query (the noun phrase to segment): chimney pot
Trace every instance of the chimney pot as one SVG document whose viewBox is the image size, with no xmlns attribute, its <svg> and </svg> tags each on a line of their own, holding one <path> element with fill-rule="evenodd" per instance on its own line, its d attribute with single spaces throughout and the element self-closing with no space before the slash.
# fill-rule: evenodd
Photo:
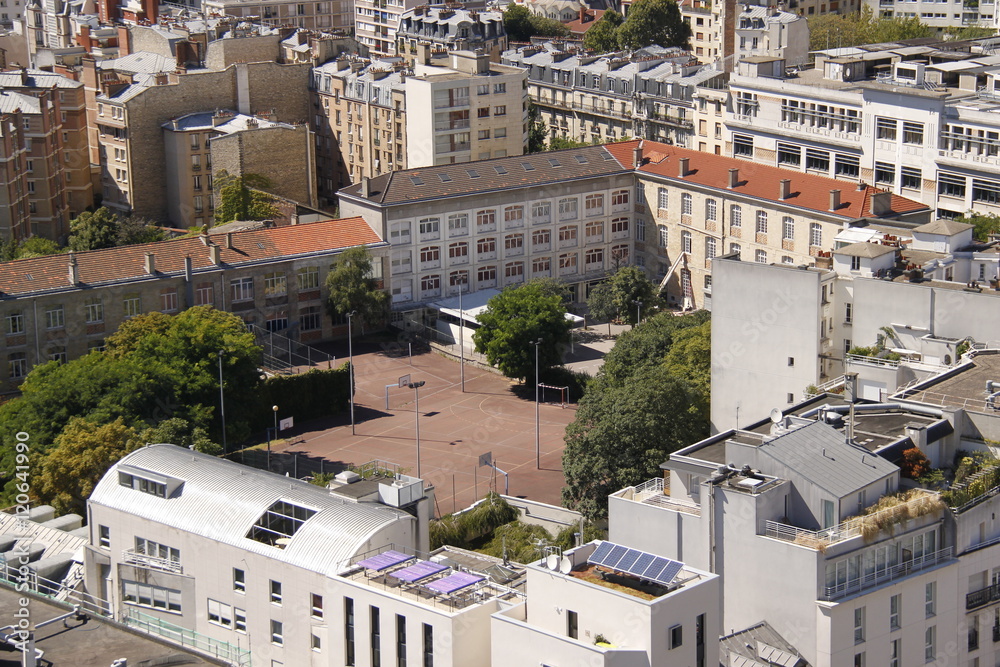
<svg viewBox="0 0 1000 667">
<path fill-rule="evenodd" d="M 640 167 L 643 163 L 643 158 L 641 142 L 634 147 L 633 157 L 636 168 Z"/>
<path fill-rule="evenodd" d="M 77 285 L 79 282 L 79 277 L 77 259 L 74 252 L 72 249 L 69 253 L 68 280 L 71 285 Z"/>
<path fill-rule="evenodd" d="M 209 254 L 210 260 L 213 264 L 217 265 L 221 265 L 220 252 L 220 247 L 214 244 L 209 246 Z"/>
<path fill-rule="evenodd" d="M 679 177 L 685 177 L 688 175 L 689 167 L 689 158 L 684 157 L 679 159 Z"/>
<path fill-rule="evenodd" d="M 232 249 L 234 247 L 233 244 L 233 236 L 232 232 L 227 232 L 226 235 L 226 246 L 224 246 L 228 249 Z"/>
<path fill-rule="evenodd" d="M 361 180 L 361 193 L 360 191 L 361 197 L 368 199 L 371 195 L 370 178 L 364 176 Z"/>
<path fill-rule="evenodd" d="M 839 209 L 841 204 L 841 198 L 840 200 L 841 192 L 839 189 L 832 189 L 829 193 L 829 211 L 835 211 Z"/>
<path fill-rule="evenodd" d="M 735 188 L 739 182 L 739 168 L 731 168 L 728 172 L 728 188 L 731 189 Z"/>
<path fill-rule="evenodd" d="M 144 266 L 145 270 L 148 275 L 153 275 L 156 273 L 155 262 L 155 257 L 154 253 L 150 252 L 146 252 Z"/>
<path fill-rule="evenodd" d="M 878 192 L 872 194 L 870 198 L 870 212 L 872 216 L 880 217 L 889 214 L 892 209 L 891 200 L 892 194 L 889 192 Z"/>
<path fill-rule="evenodd" d="M 790 179 L 781 179 L 779 185 L 779 199 L 784 200 L 788 199 L 790 195 Z"/>
</svg>

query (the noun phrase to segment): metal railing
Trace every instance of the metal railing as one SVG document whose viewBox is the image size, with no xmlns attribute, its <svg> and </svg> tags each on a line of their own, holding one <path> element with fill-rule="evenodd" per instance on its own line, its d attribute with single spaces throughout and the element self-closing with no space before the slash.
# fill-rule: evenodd
<svg viewBox="0 0 1000 667">
<path fill-rule="evenodd" d="M 862 355 L 852 354 L 848 354 L 844 356 L 846 362 L 850 362 L 883 367 L 895 368 L 900 365 L 900 361 Z"/>
<path fill-rule="evenodd" d="M 1000 584 L 994 584 L 981 589 L 967 594 L 966 599 L 966 610 L 973 610 L 987 605 L 994 602 L 1000 601 Z"/>
<path fill-rule="evenodd" d="M 248 324 L 247 328 L 255 337 L 256 343 L 262 347 L 262 366 L 265 370 L 278 374 L 290 374 L 298 372 L 298 367 L 307 367 L 312 368 L 324 365 L 328 368 L 332 368 L 335 357 L 280 333 L 270 331 L 254 324 Z"/>
<path fill-rule="evenodd" d="M 839 584 L 824 587 L 822 600 L 831 601 L 903 578 L 915 572 L 929 568 L 951 559 L 953 552 L 951 546 L 882 570 L 878 570 Z"/>
<path fill-rule="evenodd" d="M 179 574 L 183 574 L 183 568 L 179 562 L 171 559 L 167 559 L 145 554 L 134 549 L 128 549 L 122 551 L 122 560 L 123 564 L 137 565 L 143 567 L 165 571 Z"/>
<path fill-rule="evenodd" d="M 228 662 L 238 667 L 252 667 L 250 650 L 248 650 L 188 629 L 172 624 L 150 615 L 143 613 L 128 607 L 123 613 L 122 621 L 129 627 L 149 634 L 158 636 L 183 647 L 190 648 Z"/>
</svg>

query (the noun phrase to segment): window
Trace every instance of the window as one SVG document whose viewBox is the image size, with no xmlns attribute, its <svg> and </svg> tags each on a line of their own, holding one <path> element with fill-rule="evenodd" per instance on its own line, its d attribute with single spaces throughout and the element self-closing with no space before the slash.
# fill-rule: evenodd
<svg viewBox="0 0 1000 667">
<path fill-rule="evenodd" d="M 468 232 L 468 215 L 464 214 L 457 214 L 448 216 L 448 227 L 450 236 L 455 236 L 466 235 Z"/>
<path fill-rule="evenodd" d="M 423 626 L 423 667 L 433 667 L 434 656 L 433 635 L 433 626 L 425 623 Z"/>
<path fill-rule="evenodd" d="M 893 185 L 895 182 L 895 165 L 882 162 L 875 162 L 875 172 L 874 179 L 876 183 L 880 184 Z"/>
<path fill-rule="evenodd" d="M 667 210 L 669 201 L 669 193 L 667 188 L 663 187 L 659 187 L 657 193 L 657 208 L 660 210 Z"/>
<path fill-rule="evenodd" d="M 496 254 L 496 239 L 491 237 L 489 238 L 485 238 L 477 240 L 477 256 L 481 259 L 487 256 L 486 258 L 493 258 Z"/>
<path fill-rule="evenodd" d="M 354 603 L 353 599 L 345 597 L 345 665 L 350 666 L 355 666 L 355 637 L 354 628 L 355 624 L 354 613 Z"/>
<path fill-rule="evenodd" d="M 11 379 L 22 378 L 27 374 L 27 365 L 26 354 L 23 352 L 16 352 L 8 354 L 8 374 Z"/>
<path fill-rule="evenodd" d="M 889 141 L 896 141 L 897 137 L 897 121 L 893 119 L 881 118 L 876 118 L 876 135 L 877 139 Z"/>
<path fill-rule="evenodd" d="M 636 232 L 636 240 L 640 242 L 645 242 L 646 230 L 646 224 L 645 220 L 640 218 L 636 220 L 636 224 L 635 228 Z"/>
<path fill-rule="evenodd" d="M 866 652 L 861 652 L 854 655 L 854 667 L 866 667 Z"/>
<path fill-rule="evenodd" d="M 520 206 L 509 206 L 504 209 L 504 218 L 506 227 L 510 228 L 515 227 L 520 227 L 523 225 L 524 217 L 524 207 L 519 205 Z"/>
<path fill-rule="evenodd" d="M 314 633 L 311 636 L 311 649 L 316 652 L 320 652 L 322 647 L 322 641 L 320 637 Z"/>
<path fill-rule="evenodd" d="M 439 233 L 440 222 L 438 218 L 424 218 L 419 221 L 419 233 L 422 239 L 437 237 Z"/>
<path fill-rule="evenodd" d="M 932 617 L 936 615 L 936 606 L 935 602 L 936 592 L 936 582 L 930 582 L 925 585 L 925 616 L 928 618 Z"/>
<path fill-rule="evenodd" d="M 801 147 L 779 142 L 777 145 L 777 163 L 780 165 L 787 165 L 797 167 L 801 166 Z"/>
<path fill-rule="evenodd" d="M 598 215 L 603 214 L 604 208 L 604 194 L 592 194 L 585 197 L 585 214 L 588 216 Z"/>
<path fill-rule="evenodd" d="M 853 304 L 849 303 L 845 303 L 845 323 L 851 323 L 853 316 Z"/>
<path fill-rule="evenodd" d="M 7 335 L 16 335 L 24 333 L 24 319 L 22 311 L 13 311 L 6 316 L 6 331 Z"/>
<path fill-rule="evenodd" d="M 466 242 L 458 242 L 449 245 L 449 259 L 451 264 L 460 264 L 468 261 L 468 254 L 469 244 Z"/>
<path fill-rule="evenodd" d="M 795 227 L 793 218 L 786 216 L 782 218 L 782 240 L 794 240 L 795 232 Z"/>
<path fill-rule="evenodd" d="M 705 244 L 705 249 L 706 259 L 710 260 L 716 256 L 717 240 L 713 237 L 707 237 Z"/>
<path fill-rule="evenodd" d="M 966 193 L 966 177 L 944 173 L 939 174 L 938 187 L 939 194 L 953 197 L 964 198 Z"/>
<path fill-rule="evenodd" d="M 578 216 L 578 200 L 575 198 L 565 198 L 558 201 L 559 220 L 563 220 L 576 219 Z"/>
<path fill-rule="evenodd" d="M 706 221 L 713 221 L 713 222 L 717 220 L 717 204 L 716 200 L 712 199 L 708 199 L 706 202 L 706 208 L 705 215 Z"/>
<path fill-rule="evenodd" d="M 302 267 L 297 270 L 297 278 L 298 288 L 300 291 L 317 289 L 319 288 L 319 274 L 318 267 L 313 266 L 311 267 Z M 267 288 L 265 278 L 265 290 Z"/>
<path fill-rule="evenodd" d="M 890 660 L 889 667 L 900 667 L 901 654 L 900 645 L 900 639 L 895 639 L 890 641 L 890 653 L 889 651 Z"/>
<path fill-rule="evenodd" d="M 549 244 L 550 244 L 551 234 L 550 230 L 546 229 L 541 229 L 533 231 L 532 235 L 532 243 L 535 250 L 547 249 Z"/>
<path fill-rule="evenodd" d="M 550 202 L 536 202 L 532 204 L 532 220 L 534 224 L 546 223 L 550 221 L 551 215 L 551 206 Z"/>
<path fill-rule="evenodd" d="M 922 123 L 908 122 L 903 122 L 903 144 L 919 145 L 923 145 L 924 131 L 924 126 Z"/>
<path fill-rule="evenodd" d="M 546 275 L 549 273 L 551 264 L 550 258 L 546 257 L 536 258 L 532 260 L 532 271 L 534 275 Z"/>
<path fill-rule="evenodd" d="M 195 289 L 195 305 L 214 305 L 214 286 L 210 283 L 199 283 Z"/>
<path fill-rule="evenodd" d="M 806 149 L 806 169 L 809 170 L 828 172 L 830 167 L 830 156 L 828 152 L 811 149 Z"/>
<path fill-rule="evenodd" d="M 311 615 L 313 618 L 320 619 L 324 618 L 323 605 L 323 596 L 314 593 L 310 595 Z"/>
<path fill-rule="evenodd" d="M 510 234 L 505 237 L 505 250 L 507 255 L 518 255 L 523 254 L 524 236 L 523 234 Z"/>
<path fill-rule="evenodd" d="M 765 264 L 767 263 L 767 255 L 766 251 L 758 249 L 755 253 L 755 262 Z"/>
<path fill-rule="evenodd" d="M 428 246 L 420 249 L 420 261 L 423 268 L 431 268 L 440 266 L 440 248 L 437 246 Z"/>
<path fill-rule="evenodd" d="M 172 312 L 178 310 L 178 302 L 176 289 L 165 289 L 160 292 L 161 304 L 161 312 Z"/>
<path fill-rule="evenodd" d="M 929 626 L 925 632 L 925 663 L 932 663 L 936 658 L 936 626 Z"/>
<path fill-rule="evenodd" d="M 629 235 L 629 218 L 616 218 L 611 221 L 611 232 L 613 238 L 621 238 Z"/>
<path fill-rule="evenodd" d="M 901 187 L 904 189 L 913 189 L 920 190 L 922 186 L 922 173 L 920 169 L 905 166 L 901 168 Z"/>
<path fill-rule="evenodd" d="M 426 294 L 430 294 L 432 295 L 440 293 L 440 275 L 435 274 L 433 275 L 425 276 L 421 278 L 421 290 Z"/>
<path fill-rule="evenodd" d="M 496 266 L 486 266 L 478 269 L 477 274 L 477 279 L 480 284 L 485 284 L 482 286 L 488 286 L 496 281 Z"/>
<path fill-rule="evenodd" d="M 477 230 L 480 232 L 487 231 L 492 231 L 496 229 L 496 215 L 495 210 L 490 209 L 486 210 L 481 210 L 476 213 Z"/>
<path fill-rule="evenodd" d="M 45 313 L 46 317 L 46 329 L 57 329 L 64 328 L 65 324 L 64 313 L 64 307 L 61 305 L 46 309 Z"/>
<path fill-rule="evenodd" d="M 670 638 L 669 639 L 669 646 L 670 650 L 681 647 L 683 638 L 682 625 L 675 625 L 669 629 Z"/>
<path fill-rule="evenodd" d="M 860 159 L 856 156 L 836 154 L 835 159 L 835 176 L 847 178 L 858 178 L 860 174 Z"/>
<path fill-rule="evenodd" d="M 249 301 L 254 299 L 253 279 L 249 277 L 234 279 L 230 281 L 231 291 L 231 302 Z"/>
<path fill-rule="evenodd" d="M 277 620 L 271 619 L 270 624 L 271 642 L 278 646 L 283 646 L 283 623 Z"/>
<path fill-rule="evenodd" d="M 988 181 L 972 178 L 972 201 L 994 205 L 1000 203 L 1000 183 L 993 181 Z"/>
<path fill-rule="evenodd" d="M 816 247 L 822 247 L 822 225 L 819 223 L 810 223 L 810 245 Z"/>
<path fill-rule="evenodd" d="M 732 148 L 734 157 L 753 157 L 754 151 L 754 144 L 753 137 L 745 135 L 734 134 Z"/>
<path fill-rule="evenodd" d="M 181 613 L 181 591 L 124 580 L 122 582 L 124 602 L 131 605 L 151 608 L 176 613 Z"/>
<path fill-rule="evenodd" d="M 684 230 L 682 233 L 681 238 L 682 252 L 688 253 L 692 253 L 692 237 L 691 232 Z"/>
<path fill-rule="evenodd" d="M 731 254 L 735 254 L 737 259 L 739 259 L 741 251 L 741 246 L 735 243 L 731 243 L 730 246 L 729 251 Z"/>
<path fill-rule="evenodd" d="M 740 228 L 742 224 L 742 210 L 740 206 L 735 204 L 731 205 L 730 216 L 730 226 L 734 228 Z"/>
<path fill-rule="evenodd" d="M 593 270 L 594 265 L 603 266 L 603 249 L 592 249 L 585 252 L 585 261 L 588 270 Z"/>
<path fill-rule="evenodd" d="M 519 280 L 523 277 L 524 271 L 524 262 L 510 262 L 505 265 L 505 278 L 515 280 Z"/>
<path fill-rule="evenodd" d="M 233 621 L 232 606 L 212 599 L 207 599 L 208 611 L 208 622 L 225 627 L 232 627 Z"/>
<path fill-rule="evenodd" d="M 682 215 L 691 215 L 693 210 L 692 195 L 688 193 L 682 193 Z"/>
<path fill-rule="evenodd" d="M 98 323 L 103 322 L 104 318 L 103 303 L 102 299 L 98 297 L 85 300 L 85 318 L 87 323 Z"/>
<path fill-rule="evenodd" d="M 668 227 L 661 225 L 657 227 L 658 231 L 658 242 L 660 247 L 666 248 L 668 244 Z"/>
<path fill-rule="evenodd" d="M 567 636 L 573 639 L 578 639 L 578 613 L 575 611 L 567 610 Z"/>
<path fill-rule="evenodd" d="M 374 606 L 370 606 L 370 637 L 371 659 L 372 667 L 380 667 L 381 663 L 381 654 L 380 609 Z"/>
<path fill-rule="evenodd" d="M 494 116 L 506 116 L 506 105 L 501 105 L 494 108 Z"/>
<path fill-rule="evenodd" d="M 756 225 L 755 229 L 757 234 L 767 234 L 767 227 L 768 217 L 767 212 L 762 210 L 758 210 L 756 214 Z"/>
<path fill-rule="evenodd" d="M 611 199 L 612 207 L 618 208 L 616 207 L 627 206 L 629 203 L 629 190 L 618 190 L 612 192 Z"/>
<path fill-rule="evenodd" d="M 865 641 L 865 607 L 859 607 L 854 610 L 854 642 L 857 644 Z"/>
<path fill-rule="evenodd" d="M 283 296 L 287 294 L 287 283 L 285 273 L 273 272 L 264 275 L 265 298 Z"/>
<path fill-rule="evenodd" d="M 270 580 L 270 602 L 279 605 L 282 603 L 282 585 L 280 581 Z"/>
<path fill-rule="evenodd" d="M 239 593 L 246 593 L 246 577 L 244 569 L 233 568 L 233 590 Z"/>
<path fill-rule="evenodd" d="M 406 667 L 407 663 L 407 647 L 406 624 L 406 617 L 400 614 L 396 614 L 396 645 L 397 667 Z"/>
<path fill-rule="evenodd" d="M 100 548 L 110 549 L 110 527 L 103 525 L 99 525 L 99 544 Z"/>
</svg>

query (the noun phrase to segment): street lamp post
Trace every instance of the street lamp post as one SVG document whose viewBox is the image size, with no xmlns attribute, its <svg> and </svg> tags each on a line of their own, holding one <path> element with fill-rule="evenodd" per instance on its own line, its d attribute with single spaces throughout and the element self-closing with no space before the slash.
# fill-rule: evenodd
<svg viewBox="0 0 1000 667">
<path fill-rule="evenodd" d="M 226 424 L 225 420 L 224 403 L 223 372 L 222 362 L 223 358 L 223 351 L 219 349 L 218 354 L 219 386 L 220 392 L 220 411 L 222 431 L 222 436 L 223 456 L 227 455 Z"/>
<path fill-rule="evenodd" d="M 416 445 L 417 467 L 417 477 L 422 479 L 421 470 L 420 440 L 419 421 L 419 388 L 425 385 L 425 381 L 410 382 L 410 386 L 415 390 L 415 433 Z"/>
<path fill-rule="evenodd" d="M 463 393 L 465 392 L 464 355 L 464 319 L 463 296 L 465 281 L 464 279 L 459 286 L 459 323 L 460 345 L 461 388 Z"/>
<path fill-rule="evenodd" d="M 641 309 L 643 304 L 643 300 L 636 300 L 633 302 L 637 307 L 637 316 L 636 325 L 640 324 L 641 316 Z"/>
<path fill-rule="evenodd" d="M 267 452 L 267 467 L 268 471 L 271 471 L 271 442 L 272 436 L 270 428 L 268 429 Z M 274 423 L 273 436 L 276 440 L 278 431 L 277 426 L 278 412 L 279 408 L 276 404 L 272 408 L 274 416 Z"/>
<path fill-rule="evenodd" d="M 535 348 L 535 438 L 536 460 L 536 469 L 540 469 L 540 444 L 539 411 L 539 346 L 543 341 L 540 337 L 538 340 L 531 343 Z"/>
<path fill-rule="evenodd" d="M 352 343 L 352 317 L 357 313 L 353 310 L 347 313 L 349 332 L 349 378 L 350 386 L 349 390 L 350 404 L 350 415 L 352 430 L 352 435 L 356 435 L 355 425 L 354 402 L 353 398 L 355 385 L 354 384 L 354 373 Z"/>
</svg>

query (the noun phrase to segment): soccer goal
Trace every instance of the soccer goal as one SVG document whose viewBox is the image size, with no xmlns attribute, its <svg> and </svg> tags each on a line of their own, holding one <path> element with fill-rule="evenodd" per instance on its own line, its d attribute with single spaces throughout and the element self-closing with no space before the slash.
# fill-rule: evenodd
<svg viewBox="0 0 1000 667">
<path fill-rule="evenodd" d="M 569 396 L 569 386 L 555 386 L 543 384 L 539 384 L 540 392 L 540 402 L 554 404 L 558 402 L 561 408 L 565 408 L 568 402 Z M 558 396 L 558 401 L 555 400 Z"/>
</svg>

